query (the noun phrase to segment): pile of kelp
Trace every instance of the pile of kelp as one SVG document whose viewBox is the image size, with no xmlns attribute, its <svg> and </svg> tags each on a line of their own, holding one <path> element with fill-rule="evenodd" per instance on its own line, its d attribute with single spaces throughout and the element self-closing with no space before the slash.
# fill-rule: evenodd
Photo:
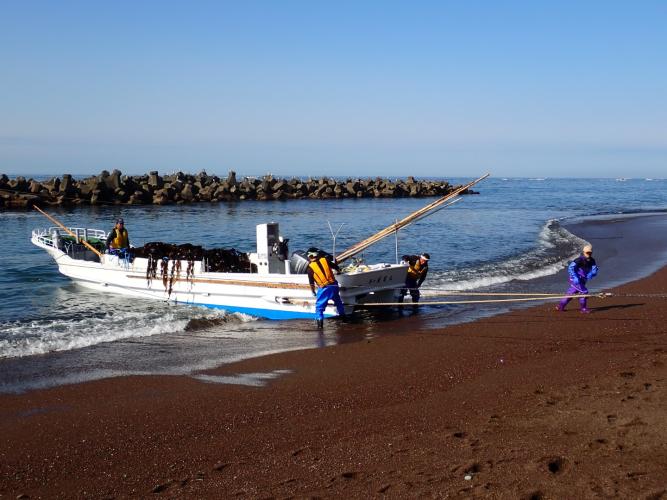
<svg viewBox="0 0 667 500">
<path fill-rule="evenodd" d="M 214 249 L 206 249 L 201 246 L 186 244 L 179 245 L 160 242 L 149 242 L 142 247 L 132 248 L 134 256 L 148 259 L 156 267 L 158 262 L 183 261 L 188 263 L 188 278 L 192 273 L 195 261 L 202 261 L 202 271 L 207 272 L 251 273 L 257 272 L 256 265 L 251 264 L 247 253 L 240 252 L 233 248 L 229 249 L 218 248 Z"/>
</svg>

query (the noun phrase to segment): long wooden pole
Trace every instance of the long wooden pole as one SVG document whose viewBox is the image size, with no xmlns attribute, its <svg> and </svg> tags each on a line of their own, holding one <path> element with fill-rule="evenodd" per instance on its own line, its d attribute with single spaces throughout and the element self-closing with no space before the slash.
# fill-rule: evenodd
<svg viewBox="0 0 667 500">
<path fill-rule="evenodd" d="M 435 209 L 440 207 L 449 200 L 457 196 L 462 192 L 490 175 L 486 175 L 466 185 L 459 188 L 445 196 L 438 199 L 424 207 L 410 214 L 400 221 L 382 230 L 363 241 L 355 245 L 338 256 L 337 261 L 344 260 L 382 239 L 394 233 L 399 229 L 427 215 Z"/>
<path fill-rule="evenodd" d="M 35 205 L 33 205 L 33 208 L 49 219 L 52 222 L 67 232 L 68 234 L 77 239 L 79 239 L 78 236 L 71 231 L 59 221 L 45 212 Z M 86 241 L 82 239 L 80 241 L 90 250 L 99 256 L 102 261 L 104 255 Z"/>
<path fill-rule="evenodd" d="M 336 257 L 337 262 L 342 262 L 362 251 L 373 244 L 394 233 L 399 229 L 408 225 L 416 220 L 426 216 L 430 212 L 463 192 L 489 176 L 491 174 L 487 173 L 481 177 L 463 186 L 410 214 L 401 220 L 385 228 L 364 240 L 347 249 Z"/>
</svg>

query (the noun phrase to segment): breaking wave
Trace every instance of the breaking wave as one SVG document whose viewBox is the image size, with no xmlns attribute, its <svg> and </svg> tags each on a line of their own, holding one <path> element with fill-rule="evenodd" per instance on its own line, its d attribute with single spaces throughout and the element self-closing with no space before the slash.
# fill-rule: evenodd
<svg viewBox="0 0 667 500">
<path fill-rule="evenodd" d="M 73 350 L 107 342 L 211 328 L 229 322 L 238 323 L 254 320 L 249 316 L 235 313 L 231 314 L 221 310 L 193 307 L 146 304 L 146 307 L 128 308 L 119 308 L 106 312 L 86 315 L 72 314 L 71 310 L 52 318 L 0 322 L 0 358 L 8 358 L 44 354 L 49 352 Z"/>
<path fill-rule="evenodd" d="M 184 327 L 184 331 L 189 332 L 206 330 L 228 324 L 235 324 L 258 320 L 258 318 L 253 316 L 242 313 L 226 313 L 222 310 L 217 310 L 217 315 L 208 315 L 200 317 L 191 318 Z"/>
<path fill-rule="evenodd" d="M 570 260 L 578 255 L 582 246 L 588 243 L 561 226 L 558 220 L 552 219 L 544 225 L 538 236 L 536 248 L 530 251 L 515 255 L 503 261 L 488 262 L 471 268 L 453 270 L 437 274 L 430 279 L 429 288 L 437 288 L 441 290 L 468 291 L 502 284 L 514 281 L 526 281 L 554 274 L 564 268 Z M 436 295 L 437 291 L 424 290 L 423 295 Z"/>
</svg>

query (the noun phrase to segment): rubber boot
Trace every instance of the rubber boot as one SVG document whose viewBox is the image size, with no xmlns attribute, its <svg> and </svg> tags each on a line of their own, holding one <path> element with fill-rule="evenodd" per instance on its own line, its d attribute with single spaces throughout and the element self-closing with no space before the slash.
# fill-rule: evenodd
<svg viewBox="0 0 667 500">
<path fill-rule="evenodd" d="M 318 319 L 316 320 L 317 324 L 317 328 L 319 329 L 323 329 L 323 319 Z"/>
</svg>

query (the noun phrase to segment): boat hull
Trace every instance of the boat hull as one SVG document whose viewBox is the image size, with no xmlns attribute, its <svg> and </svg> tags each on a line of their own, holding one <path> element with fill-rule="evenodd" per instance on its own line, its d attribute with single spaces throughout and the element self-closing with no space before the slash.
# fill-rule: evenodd
<svg viewBox="0 0 667 500">
<path fill-rule="evenodd" d="M 315 318 L 315 303 L 306 274 L 282 274 L 218 273 L 202 272 L 201 262 L 195 261 L 190 273 L 186 272 L 189 263 L 182 261 L 169 261 L 165 271 L 158 269 L 155 278 L 147 274 L 148 259 L 137 258 L 130 262 L 111 255 L 104 255 L 101 262 L 73 258 L 52 244 L 47 232 L 33 232 L 32 242 L 49 253 L 55 260 L 61 273 L 80 286 L 103 293 L 221 309 L 269 319 Z M 398 291 L 405 281 L 407 265 L 380 264 L 372 266 L 363 266 L 351 272 L 337 275 L 346 313 L 351 313 L 355 307 L 366 302 L 395 302 Z M 324 312 L 324 317 L 333 317 L 338 313 L 331 302 Z"/>
</svg>

